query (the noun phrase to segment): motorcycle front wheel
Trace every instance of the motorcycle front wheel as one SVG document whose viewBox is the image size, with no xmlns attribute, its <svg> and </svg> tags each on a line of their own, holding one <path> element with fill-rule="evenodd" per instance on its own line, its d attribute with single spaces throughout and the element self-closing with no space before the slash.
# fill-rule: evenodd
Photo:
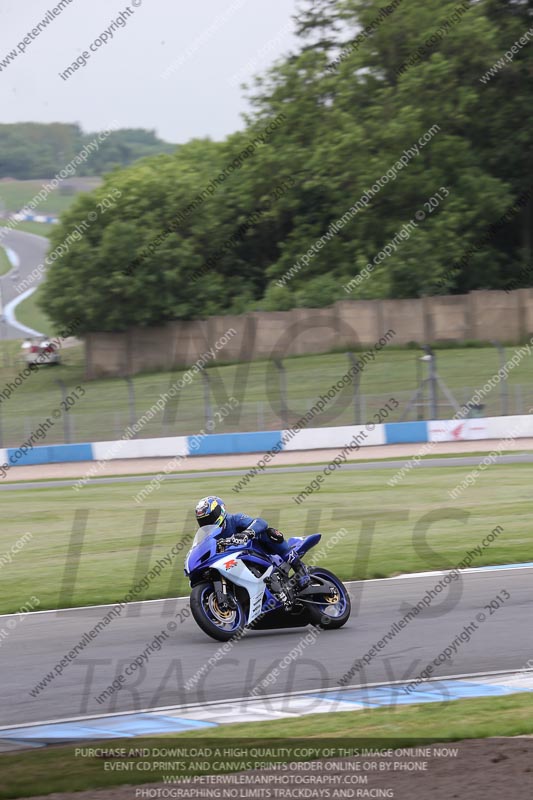
<svg viewBox="0 0 533 800">
<path fill-rule="evenodd" d="M 218 641 L 227 642 L 243 631 L 246 623 L 246 614 L 238 598 L 234 598 L 236 609 L 222 609 L 218 603 L 214 586 L 206 580 L 194 586 L 191 593 L 190 606 L 193 617 L 200 628 L 212 638 Z"/>
</svg>

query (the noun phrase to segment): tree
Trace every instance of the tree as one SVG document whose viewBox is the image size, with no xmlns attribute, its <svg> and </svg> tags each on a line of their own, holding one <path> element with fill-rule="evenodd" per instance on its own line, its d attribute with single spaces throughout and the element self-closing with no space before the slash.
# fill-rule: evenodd
<svg viewBox="0 0 533 800">
<path fill-rule="evenodd" d="M 115 208 L 97 219 L 86 234 L 49 270 L 43 303 L 51 318 L 64 325 L 75 312 L 82 315 L 84 330 L 113 330 L 257 308 L 282 309 L 303 305 L 320 306 L 345 298 L 414 297 L 440 292 L 463 292 L 478 288 L 506 288 L 511 280 L 528 281 L 523 266 L 531 246 L 532 206 L 522 208 L 515 201 L 528 188 L 532 147 L 530 78 L 533 62 L 533 48 L 525 46 L 485 83 L 482 79 L 531 21 L 531 3 L 496 0 L 393 0 L 384 6 L 380 0 L 304 0 L 295 19 L 301 47 L 254 82 L 249 90 L 252 107 L 246 129 L 219 143 L 196 139 L 169 155 L 150 157 L 112 174 L 94 195 L 80 197 L 53 236 L 58 245 L 113 188 L 123 193 Z M 126 132 L 121 144 L 145 148 L 157 144 L 150 133 Z M 106 164 L 129 157 L 111 136 Z M 347 293 L 344 287 L 362 272 L 367 277 Z"/>
<path fill-rule="evenodd" d="M 97 133 L 84 134 L 78 125 L 57 123 L 47 124 L 33 123 L 0 124 L 0 176 L 21 179 L 49 179 L 61 171 L 86 146 L 98 139 L 98 149 L 92 148 L 86 162 L 77 167 L 77 175 L 101 175 L 117 167 L 127 166 L 140 158 L 161 153 L 172 153 L 176 146 L 159 140 L 154 132 L 141 129 L 125 129 L 114 131 L 100 142 Z"/>
</svg>

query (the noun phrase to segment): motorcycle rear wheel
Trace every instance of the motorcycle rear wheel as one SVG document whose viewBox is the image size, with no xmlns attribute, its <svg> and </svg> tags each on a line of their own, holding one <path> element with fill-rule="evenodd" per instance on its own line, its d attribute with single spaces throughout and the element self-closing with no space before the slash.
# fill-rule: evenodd
<svg viewBox="0 0 533 800">
<path fill-rule="evenodd" d="M 349 594 L 346 588 L 340 579 L 327 569 L 312 566 L 309 570 L 312 582 L 315 575 L 325 579 L 333 583 L 337 591 L 337 595 L 334 597 L 324 595 L 324 602 L 319 605 L 308 605 L 309 613 L 311 624 L 325 630 L 330 629 L 339 629 L 348 621 L 351 611 L 351 603 Z M 312 599 L 315 600 L 317 596 L 315 594 Z"/>
</svg>

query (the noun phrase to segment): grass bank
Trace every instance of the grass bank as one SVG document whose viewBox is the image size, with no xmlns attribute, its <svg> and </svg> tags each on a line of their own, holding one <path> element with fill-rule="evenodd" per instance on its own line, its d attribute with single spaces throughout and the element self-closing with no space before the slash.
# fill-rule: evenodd
<svg viewBox="0 0 533 800">
<path fill-rule="evenodd" d="M 222 495 L 231 511 L 242 511 L 265 518 L 290 536 L 321 532 L 324 538 L 315 551 L 322 553 L 318 561 L 346 580 L 371 578 L 454 567 L 498 525 L 504 530 L 474 559 L 472 566 L 533 561 L 530 489 L 533 479 L 533 464 L 493 465 L 456 500 L 452 502 L 447 494 L 471 468 L 467 467 L 423 468 L 408 476 L 399 486 L 389 487 L 386 482 L 394 474 L 390 469 L 336 472 L 304 503 L 297 505 L 292 500 L 313 477 L 314 472 L 259 475 L 241 495 L 232 492 L 236 477 L 196 477 L 164 482 L 140 505 L 134 498 L 149 481 L 85 486 L 78 492 L 64 487 L 12 491 L 1 494 L 4 523 L 0 530 L 0 555 L 8 553 L 26 532 L 32 536 L 1 570 L 0 613 L 17 611 L 32 594 L 40 598 L 42 608 L 115 602 L 123 598 L 138 581 L 140 563 L 145 572 L 178 541 L 195 531 L 193 509 L 199 497 L 209 494 Z M 184 550 L 171 568 L 165 570 L 137 598 L 151 599 L 188 594 L 188 585 L 182 572 Z M 84 543 L 72 543 L 74 520 L 88 513 Z M 70 575 L 77 574 L 72 590 L 70 586 Z M 78 555 L 66 556 L 71 546 Z M 337 533 L 334 546 L 327 545 Z M 337 535 L 342 527 L 347 534 Z M 312 551 L 307 560 L 313 564 Z"/>
<path fill-rule="evenodd" d="M 11 270 L 12 266 L 11 262 L 8 257 L 7 253 L 4 247 L 0 246 L 0 276 L 7 274 Z"/>
<path fill-rule="evenodd" d="M 53 328 L 52 323 L 48 317 L 37 305 L 38 300 L 42 292 L 41 287 L 39 287 L 33 293 L 19 304 L 16 308 L 16 319 L 23 324 L 37 331 L 47 335 L 52 335 L 49 333 Z"/>
<path fill-rule="evenodd" d="M 53 229 L 55 225 L 47 223 L 41 223 L 29 221 L 25 222 L 18 222 L 14 230 L 39 235 L 44 237 L 48 237 Z M 5 221 L 0 220 L 0 227 L 11 227 L 6 225 Z"/>
<path fill-rule="evenodd" d="M 70 411 L 74 442 L 119 439 L 133 419 L 139 419 L 183 375 L 184 371 L 138 375 L 133 378 L 134 405 L 130 407 L 128 383 L 123 379 L 84 380 L 84 353 L 80 346 L 76 353 L 64 351 L 65 364 L 69 367 L 65 372 L 40 370 L 21 385 L 3 405 L 3 446 L 18 446 L 39 423 L 45 410 L 56 407 L 59 392 L 54 378 L 61 378 L 70 389 L 82 382 L 86 389 L 85 399 Z M 211 380 L 211 404 L 215 412 L 233 395 L 239 403 L 235 412 L 223 418 L 215 413 L 216 433 L 282 429 L 286 424 L 281 408 L 277 374 L 269 361 L 261 361 L 245 365 L 210 366 L 206 371 Z M 360 421 L 399 421 L 417 384 L 418 350 L 384 350 L 362 373 L 360 386 L 361 398 Z M 336 354 L 285 358 L 288 398 L 287 424 L 295 424 L 351 367 L 345 354 Z M 438 370 L 460 404 L 466 402 L 499 369 L 495 348 L 459 348 L 438 351 Z M 176 400 L 168 403 L 164 411 L 157 412 L 143 427 L 142 437 L 160 437 L 199 433 L 206 424 L 204 405 L 204 384 L 198 375 L 192 382 L 181 389 Z M 533 383 L 531 379 L 530 358 L 524 357 L 509 375 L 509 413 L 525 413 L 533 404 Z M 347 387 L 313 421 L 314 426 L 334 426 L 355 424 L 353 387 Z M 501 396 L 498 387 L 489 392 L 485 400 L 485 417 L 502 413 Z M 20 361 L 2 365 L 0 360 L 0 389 L 20 372 Z M 63 442 L 63 431 L 57 427 L 48 434 L 47 443 Z M 439 408 L 441 418 L 449 418 L 455 411 L 444 405 Z M 30 297 L 28 309 L 29 318 L 35 317 L 35 310 Z M 508 359 L 515 349 L 507 348 Z"/>
</svg>

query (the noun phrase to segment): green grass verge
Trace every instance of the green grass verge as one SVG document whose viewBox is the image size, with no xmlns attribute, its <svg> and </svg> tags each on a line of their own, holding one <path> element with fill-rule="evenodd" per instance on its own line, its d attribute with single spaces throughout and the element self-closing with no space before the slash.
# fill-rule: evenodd
<svg viewBox="0 0 533 800">
<path fill-rule="evenodd" d="M 68 180 L 62 182 L 59 187 L 48 193 L 47 197 L 38 204 L 34 211 L 35 214 L 54 214 L 58 215 L 69 208 L 75 199 L 80 189 L 89 190 L 94 188 L 102 182 L 100 177 L 75 178 L 73 193 L 65 193 L 64 189 L 70 185 Z M 0 185 L 0 205 L 12 212 L 17 212 L 29 204 L 42 189 L 51 179 L 40 180 L 23 180 L 3 181 Z"/>
<path fill-rule="evenodd" d="M 11 270 L 12 266 L 11 262 L 8 257 L 8 256 L 4 247 L 0 246 L 0 276 L 7 274 Z"/>
<path fill-rule="evenodd" d="M 435 458 L 449 460 L 461 457 L 477 457 L 481 459 L 487 455 L 487 451 L 478 451 L 474 452 L 438 453 L 431 455 L 421 456 L 421 461 Z M 123 467 L 126 471 L 107 473 L 105 477 L 122 478 L 133 477 L 137 478 L 146 477 L 148 482 L 158 473 L 154 470 L 145 472 L 127 472 L 127 467 Z M 22 480 L 13 482 L 31 483 L 38 487 L 40 483 L 44 486 L 49 483 L 62 482 L 70 479 L 74 484 L 78 478 L 52 477 L 47 478 L 26 478 Z M 185 473 L 193 476 L 198 473 L 203 473 L 207 471 L 229 473 L 235 471 L 237 467 L 229 467 L 219 466 L 208 469 L 201 467 L 195 468 L 190 462 Z M 282 464 L 269 466 L 265 474 L 280 472 L 288 467 L 301 466 L 302 462 L 297 459 L 299 454 L 295 451 L 294 460 L 288 461 Z M 376 457 L 372 459 L 358 459 L 356 464 L 391 462 L 405 463 L 405 457 L 391 456 L 387 457 Z M 305 462 L 304 467 L 324 467 L 327 463 L 327 458 L 320 461 Z M 500 455 L 515 455 L 519 452 L 526 452 L 527 448 L 522 451 L 518 445 L 513 451 L 502 450 Z M 246 472 L 246 467 L 238 467 L 239 471 Z M 162 464 L 167 463 L 163 456 Z M 235 482 L 240 478 L 235 475 Z M 12 477 L 16 477 L 16 473 L 12 473 Z M 97 478 L 92 480 L 93 484 Z M 413 453 L 417 452 L 414 448 Z"/>
<path fill-rule="evenodd" d="M 53 328 L 51 321 L 48 317 L 37 305 L 38 299 L 42 293 L 42 287 L 38 287 L 34 292 L 17 306 L 15 312 L 16 319 L 23 324 L 41 333 L 48 335 Z"/>
<path fill-rule="evenodd" d="M 54 367 L 42 366 L 35 372 L 23 377 L 23 383 L 18 386 L 9 399 L 2 397 L 2 418 L 0 447 L 18 446 L 59 406 L 61 395 L 57 379 L 63 380 L 67 386 L 72 388 L 83 381 L 84 348 L 81 344 L 74 347 L 63 348 L 61 352 L 62 364 Z M 27 366 L 21 346 L 23 333 L 20 340 L 5 340 L 0 342 L 0 391 L 4 391 L 10 382 L 13 383 L 23 373 Z M 58 422 L 48 433 L 48 438 L 41 443 L 48 444 L 64 441 L 63 426 Z M 93 424 L 94 440 L 98 439 L 96 420 L 91 417 L 91 424 Z M 43 330 L 48 335 L 54 335 L 50 325 Z M 81 400 L 78 407 L 82 407 Z"/>
<path fill-rule="evenodd" d="M 455 566 L 499 524 L 505 531 L 475 560 L 474 566 L 532 561 L 533 553 L 531 526 L 530 487 L 533 481 L 533 465 L 493 465 L 453 504 L 447 494 L 471 468 L 424 469 L 410 475 L 398 486 L 390 488 L 386 482 L 393 472 L 386 470 L 335 473 L 304 504 L 296 505 L 292 500 L 314 476 L 314 472 L 260 475 L 239 495 L 232 492 L 236 477 L 192 477 L 162 483 L 141 506 L 133 498 L 146 484 L 142 482 L 85 486 L 78 492 L 60 486 L 2 493 L 3 524 L 0 529 L 0 554 L 6 553 L 26 531 L 33 537 L 2 571 L 0 585 L 0 612 L 16 611 L 34 594 L 41 600 L 40 609 L 114 602 L 123 598 L 157 559 L 165 555 L 176 541 L 195 531 L 193 508 L 198 498 L 211 493 L 224 497 L 230 509 L 265 517 L 289 536 L 320 531 L 324 538 L 314 552 L 321 551 L 320 564 L 333 570 L 343 579 L 365 579 Z M 184 550 L 174 563 L 138 595 L 138 600 L 189 594 L 188 584 L 182 572 Z M 81 553 L 79 567 L 73 557 L 66 559 L 76 510 L 89 511 L 85 541 L 74 546 Z M 343 527 L 348 534 L 328 550 L 328 540 Z M 150 544 L 151 523 L 147 511 L 157 515 L 153 549 Z M 72 574 L 76 579 L 72 593 L 61 586 L 66 575 L 68 586 Z M 464 518 L 453 517 L 463 511 Z"/>
<path fill-rule="evenodd" d="M 79 401 L 70 413 L 73 425 L 73 441 L 115 440 L 121 437 L 133 419 L 139 419 L 185 372 L 146 374 L 133 377 L 135 399 L 134 407 L 130 408 L 127 382 L 122 379 L 85 381 L 82 351 L 74 361 L 66 350 L 64 356 L 69 365 L 67 373 L 50 375 L 48 370 L 40 370 L 21 385 L 10 399 L 3 403 L 3 446 L 18 446 L 42 419 L 44 410 L 56 407 L 59 391 L 53 378 L 61 377 L 71 389 L 83 381 L 87 392 L 83 401 Z M 233 394 L 240 400 L 237 412 L 216 421 L 215 432 L 274 430 L 284 427 L 279 401 L 278 379 L 268 361 L 258 361 L 246 366 L 229 365 L 208 369 L 213 389 L 212 405 L 215 410 Z M 360 417 L 368 422 L 394 396 L 400 407 L 389 414 L 385 421 L 398 421 L 416 386 L 415 351 L 390 349 L 383 352 L 363 371 L 360 388 L 365 401 Z M 345 355 L 336 354 L 285 359 L 290 409 L 288 423 L 293 424 L 313 406 L 320 395 L 326 393 L 350 367 Z M 439 371 L 460 402 L 464 402 L 496 372 L 498 364 L 494 348 L 440 350 L 438 358 Z M 180 391 L 176 402 L 169 402 L 165 410 L 157 413 L 143 426 L 142 437 L 161 437 L 199 433 L 205 426 L 203 381 L 198 377 Z M 509 376 L 509 413 L 523 413 L 533 406 L 533 391 L 528 358 L 523 358 Z M 353 394 L 350 386 L 323 413 L 314 418 L 313 426 L 354 424 Z M 486 415 L 501 413 L 500 392 L 495 388 L 486 397 Z M 20 370 L 20 361 L 0 368 L 0 385 L 14 379 Z M 63 431 L 56 425 L 48 434 L 47 443 L 63 442 Z M 451 416 L 454 411 L 442 405 L 439 412 L 443 418 Z"/>
<path fill-rule="evenodd" d="M 53 224 L 33 222 L 30 221 L 26 222 L 19 222 L 13 230 L 39 235 L 47 238 L 51 233 L 54 227 Z M 0 227 L 10 227 L 5 224 L 5 221 L 0 220 Z"/>
<path fill-rule="evenodd" d="M 98 745 L 113 749 L 126 748 L 127 753 L 138 748 L 200 747 L 202 743 L 212 747 L 265 745 L 265 740 L 278 748 L 295 740 L 306 740 L 301 743 L 311 747 L 315 740 L 319 747 L 329 737 L 343 740 L 343 745 L 356 739 L 359 746 L 376 747 L 411 747 L 433 742 L 441 743 L 496 736 L 510 736 L 533 733 L 533 695 L 525 693 L 505 696 L 357 711 L 309 715 L 296 719 L 227 725 L 211 729 L 207 735 L 205 731 L 147 739 L 108 740 Z M 160 780 L 169 773 L 168 768 L 126 772 L 104 771 L 106 759 L 75 757 L 73 746 L 0 755 L 1 786 L 0 799 L 36 796 L 58 792 L 115 787 L 126 784 L 139 785 Z M 163 760 L 150 750 L 150 755 L 125 760 L 157 762 Z M 203 774 L 198 769 L 185 774 Z M 291 757 L 291 761 L 307 759 Z"/>
</svg>

